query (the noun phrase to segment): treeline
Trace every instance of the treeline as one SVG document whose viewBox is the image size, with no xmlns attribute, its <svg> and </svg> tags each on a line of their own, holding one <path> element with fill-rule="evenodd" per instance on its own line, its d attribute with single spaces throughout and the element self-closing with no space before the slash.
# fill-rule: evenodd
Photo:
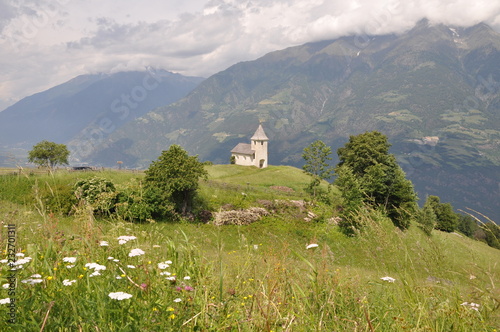
<svg viewBox="0 0 500 332">
<path fill-rule="evenodd" d="M 466 236 L 486 243 L 490 246 L 495 248 L 500 249 L 500 227 L 491 220 L 487 220 L 487 222 L 483 222 L 472 214 L 456 213 L 450 203 L 441 203 L 439 196 L 427 196 L 426 202 L 421 210 L 417 213 L 416 220 L 420 226 L 426 233 L 430 235 L 431 231 L 435 229 L 446 232 L 451 232 L 458 231 Z"/>
<path fill-rule="evenodd" d="M 386 216 L 391 219 L 395 226 L 403 230 L 408 229 L 414 220 L 426 234 L 431 235 L 433 229 L 448 232 L 459 231 L 467 236 L 484 242 L 493 247 L 500 249 L 500 227 L 491 220 L 485 223 L 469 215 L 455 213 L 451 204 L 440 202 L 440 198 L 436 196 L 428 196 L 423 207 L 419 208 L 417 204 L 418 199 L 411 181 L 407 179 L 405 173 L 398 164 L 394 155 L 389 153 L 390 145 L 386 136 L 378 132 L 374 131 L 350 137 L 349 141 L 342 147 L 337 150 L 339 162 L 334 169 L 327 164 L 332 150 L 319 140 L 304 149 L 303 157 L 306 162 L 303 168 L 312 178 L 309 190 L 314 196 L 319 195 L 317 191 L 321 179 L 328 179 L 335 175 L 334 184 L 341 190 L 341 201 L 339 212 L 341 219 L 339 225 L 346 234 L 353 235 L 362 231 L 368 216 L 374 211 L 381 212 Z"/>
</svg>

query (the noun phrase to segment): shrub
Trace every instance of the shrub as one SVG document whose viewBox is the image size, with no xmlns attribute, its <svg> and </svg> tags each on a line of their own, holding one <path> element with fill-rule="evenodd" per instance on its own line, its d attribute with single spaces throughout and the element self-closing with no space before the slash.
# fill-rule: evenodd
<svg viewBox="0 0 500 332">
<path fill-rule="evenodd" d="M 149 190 L 144 188 L 141 182 L 131 181 L 118 189 L 117 202 L 115 206 L 115 212 L 118 216 L 127 221 L 134 222 L 134 221 L 143 222 L 149 219 L 152 219 L 155 210 L 151 195 Z"/>
<path fill-rule="evenodd" d="M 46 211 L 48 212 L 59 213 L 66 215 L 70 214 L 74 206 L 77 202 L 72 186 L 67 184 L 55 184 L 51 185 L 46 182 L 38 187 L 37 185 L 34 195 L 38 195 L 38 197 L 42 202 Z"/>
<path fill-rule="evenodd" d="M 111 213 L 114 209 L 117 198 L 116 190 L 114 184 L 109 180 L 99 177 L 92 177 L 92 178 L 80 180 L 74 184 L 74 192 L 77 199 L 83 201 L 91 206 L 95 212 L 104 213 Z"/>
</svg>

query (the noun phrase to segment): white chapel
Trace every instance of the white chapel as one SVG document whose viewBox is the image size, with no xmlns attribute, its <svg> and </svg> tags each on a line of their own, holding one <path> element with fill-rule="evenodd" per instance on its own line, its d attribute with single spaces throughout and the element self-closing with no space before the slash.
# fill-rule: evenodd
<svg viewBox="0 0 500 332">
<path fill-rule="evenodd" d="M 234 147 L 231 151 L 231 158 L 234 158 L 234 163 L 238 165 L 249 166 L 255 166 L 261 168 L 266 168 L 268 165 L 268 139 L 261 124 L 259 126 L 254 134 L 251 138 L 251 144 L 244 143 L 240 143 Z"/>
</svg>

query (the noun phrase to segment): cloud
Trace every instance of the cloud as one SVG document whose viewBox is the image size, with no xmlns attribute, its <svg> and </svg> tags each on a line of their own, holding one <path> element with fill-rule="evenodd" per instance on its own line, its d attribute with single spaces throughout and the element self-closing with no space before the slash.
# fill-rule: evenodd
<svg viewBox="0 0 500 332">
<path fill-rule="evenodd" d="M 0 0 L 0 32 L 2 31 L 5 26 L 9 24 L 10 20 L 16 16 L 16 8 L 14 7 L 5 0 Z"/>
<path fill-rule="evenodd" d="M 0 69 L 5 77 L 0 85 L 0 107 L 14 100 L 63 82 L 81 74 L 141 69 L 147 66 L 162 68 L 188 75 L 208 76 L 237 62 L 255 59 L 268 52 L 308 42 L 335 38 L 346 35 L 400 33 L 409 29 L 422 18 L 427 18 L 433 23 L 464 26 L 485 22 L 500 31 L 500 2 L 488 0 L 406 0 L 353 0 L 349 1 L 331 0 L 173 0 L 169 1 L 151 0 L 139 2 L 132 0 L 112 0 L 104 2 L 96 0 L 77 1 L 61 0 L 30 0 L 14 5 L 4 0 L 0 0 Z"/>
</svg>

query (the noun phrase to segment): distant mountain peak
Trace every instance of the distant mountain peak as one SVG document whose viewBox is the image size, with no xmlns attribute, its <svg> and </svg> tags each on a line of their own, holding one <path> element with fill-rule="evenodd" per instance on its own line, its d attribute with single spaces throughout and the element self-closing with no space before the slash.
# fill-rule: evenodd
<svg viewBox="0 0 500 332">
<path fill-rule="evenodd" d="M 6 150 L 14 148 L 30 149 L 32 145 L 44 140 L 48 140 L 68 144 L 77 140 L 85 140 L 92 149 L 104 142 L 107 136 L 125 123 L 134 119 L 157 107 L 167 105 L 184 97 L 203 80 L 203 78 L 182 76 L 162 69 L 148 68 L 148 70 L 107 73 L 84 74 L 44 91 L 25 98 L 0 113 L 0 148 Z M 3 159 L 0 154 L 0 164 Z"/>
</svg>

